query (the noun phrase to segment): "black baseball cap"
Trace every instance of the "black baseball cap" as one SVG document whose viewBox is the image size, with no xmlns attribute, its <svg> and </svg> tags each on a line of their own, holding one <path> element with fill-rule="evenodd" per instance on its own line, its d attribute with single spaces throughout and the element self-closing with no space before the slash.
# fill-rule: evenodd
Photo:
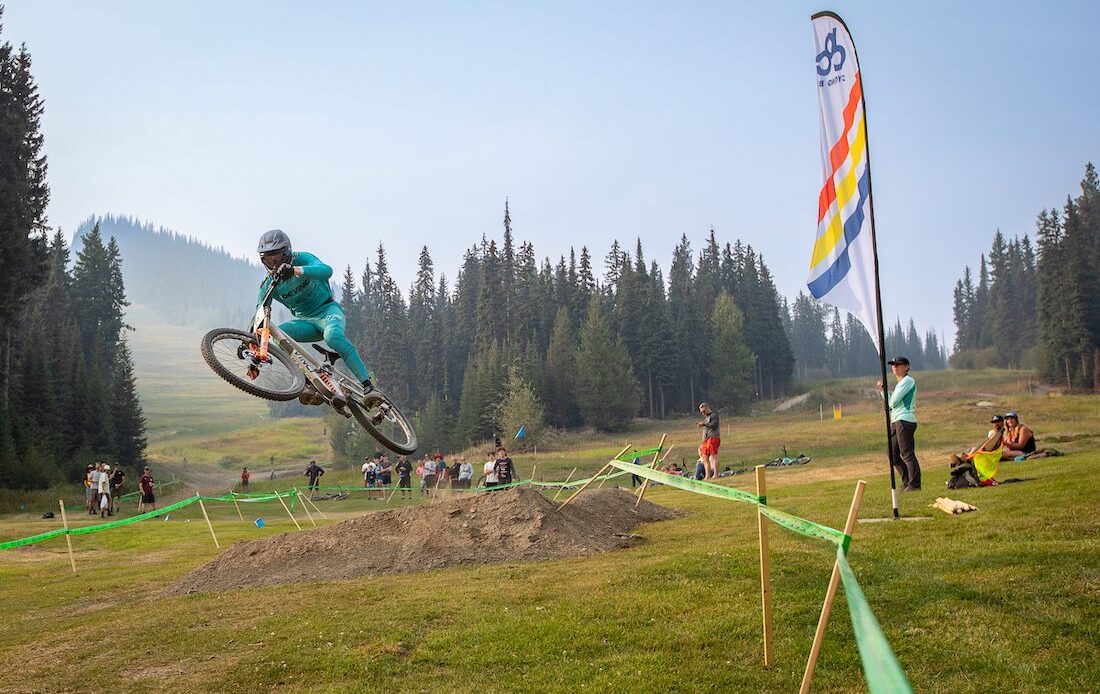
<svg viewBox="0 0 1100 694">
<path fill-rule="evenodd" d="M 902 356 L 898 356 L 886 363 L 893 365 L 904 365 L 909 366 L 910 364 L 908 358 Z"/>
<path fill-rule="evenodd" d="M 995 423 L 1002 422 L 1004 418 L 1000 415 L 996 414 L 991 418 L 990 423 Z"/>
</svg>

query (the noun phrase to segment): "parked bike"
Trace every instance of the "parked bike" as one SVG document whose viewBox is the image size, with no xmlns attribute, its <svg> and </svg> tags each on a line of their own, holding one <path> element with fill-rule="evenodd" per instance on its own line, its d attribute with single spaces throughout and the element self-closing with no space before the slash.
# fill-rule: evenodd
<svg viewBox="0 0 1100 694">
<path fill-rule="evenodd" d="M 341 415 L 355 419 L 371 436 L 388 449 L 403 455 L 412 454 L 417 448 L 417 437 L 408 419 L 384 393 L 376 388 L 366 395 L 360 383 L 335 369 L 339 355 L 316 344 L 311 347 L 320 355 L 320 361 L 271 321 L 271 305 L 274 289 L 280 280 L 275 278 L 257 309 L 250 329 L 246 331 L 229 328 L 213 329 L 202 338 L 201 347 L 203 358 L 215 373 L 235 387 L 257 397 L 277 401 L 287 401 L 303 396 L 314 404 L 328 404 Z"/>
</svg>

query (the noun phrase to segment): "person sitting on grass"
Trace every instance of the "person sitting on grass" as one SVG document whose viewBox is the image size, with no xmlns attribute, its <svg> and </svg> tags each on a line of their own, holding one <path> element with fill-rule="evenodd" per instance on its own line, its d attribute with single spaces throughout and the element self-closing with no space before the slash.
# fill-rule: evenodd
<svg viewBox="0 0 1100 694">
<path fill-rule="evenodd" d="M 945 486 L 950 489 L 985 486 L 993 486 L 999 483 L 993 478 L 998 469 L 1003 443 L 1003 433 L 998 426 L 997 417 L 993 417 L 994 428 L 984 442 L 966 453 L 952 455 L 950 477 Z"/>
<path fill-rule="evenodd" d="M 1021 459 L 1035 452 L 1037 448 L 1034 432 L 1029 426 L 1021 423 L 1015 411 L 1009 411 L 1004 416 L 1005 432 L 1004 441 L 1005 445 L 1002 451 L 1002 460 L 1008 460 Z"/>
</svg>

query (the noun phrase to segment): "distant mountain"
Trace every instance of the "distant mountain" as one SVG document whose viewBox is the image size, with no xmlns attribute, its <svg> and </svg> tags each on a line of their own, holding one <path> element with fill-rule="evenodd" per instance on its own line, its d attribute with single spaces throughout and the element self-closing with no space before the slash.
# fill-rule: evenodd
<svg viewBox="0 0 1100 694">
<path fill-rule="evenodd" d="M 128 217 L 107 215 L 90 217 L 78 226 L 72 244 L 74 258 L 82 247 L 82 238 L 98 221 L 103 239 L 115 238 L 120 248 L 126 294 L 131 303 L 147 307 L 166 323 L 182 326 L 211 327 L 245 325 L 249 319 L 262 273 L 261 267 L 191 237 Z"/>
</svg>

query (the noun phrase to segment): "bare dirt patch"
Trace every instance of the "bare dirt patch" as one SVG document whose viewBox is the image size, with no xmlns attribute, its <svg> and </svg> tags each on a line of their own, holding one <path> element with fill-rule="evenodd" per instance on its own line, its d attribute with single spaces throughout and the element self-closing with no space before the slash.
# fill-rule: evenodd
<svg viewBox="0 0 1100 694">
<path fill-rule="evenodd" d="M 639 537 L 629 532 L 641 523 L 678 517 L 683 513 L 645 501 L 635 510 L 635 497 L 624 490 L 612 489 L 584 493 L 558 513 L 556 504 L 535 491 L 520 487 L 445 502 L 373 513 L 329 526 L 236 544 L 164 591 L 167 596 L 287 583 L 350 579 L 358 576 L 408 572 L 452 566 L 547 560 L 594 554 L 635 544 Z"/>
</svg>

